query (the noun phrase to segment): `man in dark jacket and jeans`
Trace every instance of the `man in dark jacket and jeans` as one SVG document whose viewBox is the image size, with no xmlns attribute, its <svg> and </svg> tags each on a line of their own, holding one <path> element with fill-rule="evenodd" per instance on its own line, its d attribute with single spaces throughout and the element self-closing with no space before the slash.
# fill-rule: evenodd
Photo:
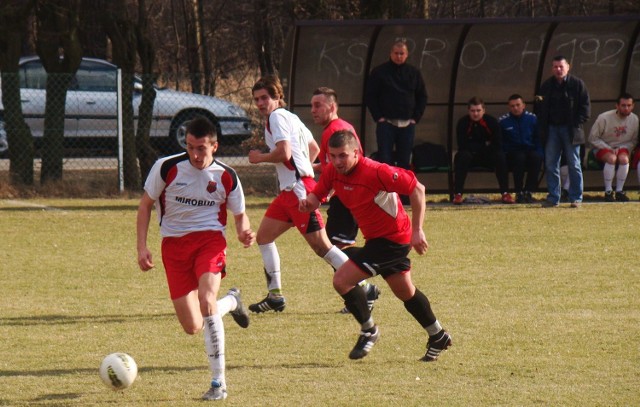
<svg viewBox="0 0 640 407">
<path fill-rule="evenodd" d="M 573 208 L 579 208 L 583 198 L 583 180 L 580 153 L 580 144 L 585 144 L 585 134 L 582 126 L 588 119 L 590 115 L 590 99 L 588 91 L 583 81 L 576 77 L 568 74 L 570 66 L 565 57 L 556 55 L 553 59 L 552 71 L 553 75 L 542 84 L 536 98 L 537 108 L 536 112 L 542 138 L 545 142 L 545 165 L 548 194 L 547 199 L 543 203 L 543 207 L 558 207 L 561 195 L 560 174 L 560 157 L 564 153 L 568 165 L 570 185 L 569 192 L 569 199 Z"/>
<path fill-rule="evenodd" d="M 378 161 L 410 170 L 410 162 L 415 134 L 415 125 L 423 115 L 427 102 L 427 94 L 423 78 L 419 70 L 406 62 L 409 54 L 405 40 L 397 40 L 392 46 L 390 53 L 390 60 L 374 68 L 371 72 L 367 82 L 365 97 L 366 104 L 377 126 L 376 132 Z M 396 153 L 396 163 L 393 157 L 394 145 Z"/>
</svg>

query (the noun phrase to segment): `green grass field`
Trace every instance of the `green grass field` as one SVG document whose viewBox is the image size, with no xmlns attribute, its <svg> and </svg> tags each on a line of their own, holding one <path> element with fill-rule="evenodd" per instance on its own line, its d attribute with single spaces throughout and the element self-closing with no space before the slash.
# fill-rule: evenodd
<svg viewBox="0 0 640 407">
<path fill-rule="evenodd" d="M 425 352 L 426 335 L 379 277 L 374 280 L 384 291 L 373 312 L 382 336 L 370 355 L 359 362 L 347 359 L 359 329 L 352 317 L 336 313 L 343 305 L 331 285 L 331 268 L 314 255 L 294 229 L 277 241 L 282 259 L 284 291 L 289 305 L 283 313 L 255 315 L 248 330 L 241 329 L 226 317 L 228 406 L 417 406 L 522 405 L 628 406 L 640 404 L 640 267 L 636 258 L 640 241 L 640 203 L 587 204 L 578 210 L 496 205 L 476 206 L 429 205 L 425 228 L 431 247 L 427 256 L 412 255 L 414 281 L 428 296 L 439 319 L 453 336 L 453 345 L 437 362 L 428 364 L 417 361 Z M 158 268 L 143 274 L 136 265 L 135 230 L 136 200 L 33 200 L 0 202 L 0 406 L 98 406 L 105 405 L 150 406 L 200 405 L 199 397 L 208 387 L 209 373 L 201 336 L 185 335 L 174 316 L 160 259 L 157 225 L 152 226 L 150 243 Z M 266 292 L 258 247 L 244 249 L 230 238 L 228 273 L 222 288 L 241 287 L 246 304 L 262 298 Z M 97 370 L 104 355 L 118 351 L 130 353 L 139 365 L 139 377 L 132 387 L 122 392 L 112 392 L 100 380 Z M 248 197 L 248 213 L 256 230 L 268 199 Z"/>
</svg>

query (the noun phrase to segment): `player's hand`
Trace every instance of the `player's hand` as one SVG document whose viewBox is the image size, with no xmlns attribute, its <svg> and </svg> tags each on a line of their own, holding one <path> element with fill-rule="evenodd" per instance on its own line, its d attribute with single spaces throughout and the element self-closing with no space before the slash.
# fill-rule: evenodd
<svg viewBox="0 0 640 407">
<path fill-rule="evenodd" d="M 309 203 L 307 199 L 300 199 L 299 202 L 299 211 L 305 213 L 310 211 Z"/>
<path fill-rule="evenodd" d="M 138 254 L 138 264 L 141 270 L 143 271 L 147 271 L 155 267 L 155 266 L 152 259 L 152 255 L 150 251 L 146 248 L 144 249 L 139 251 Z"/>
<path fill-rule="evenodd" d="M 422 255 L 426 253 L 429 247 L 429 245 L 422 229 L 421 229 L 412 233 L 411 243 L 411 247 L 420 255 Z"/>
<path fill-rule="evenodd" d="M 249 163 L 256 164 L 261 162 L 260 158 L 261 159 L 262 152 L 259 150 L 250 150 L 248 154 Z"/>
<path fill-rule="evenodd" d="M 251 230 L 252 229 L 248 229 L 243 231 L 242 232 L 239 236 L 238 234 L 238 239 L 243 245 L 246 248 L 250 247 L 255 241 L 256 239 L 256 233 Z"/>
</svg>

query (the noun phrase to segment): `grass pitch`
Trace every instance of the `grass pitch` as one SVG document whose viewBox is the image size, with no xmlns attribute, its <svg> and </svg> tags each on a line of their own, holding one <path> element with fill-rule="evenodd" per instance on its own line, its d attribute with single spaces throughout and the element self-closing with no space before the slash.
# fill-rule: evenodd
<svg viewBox="0 0 640 407">
<path fill-rule="evenodd" d="M 336 313 L 343 305 L 331 286 L 331 269 L 309 249 L 294 229 L 277 241 L 282 260 L 284 291 L 288 304 L 284 313 L 253 315 L 249 329 L 241 329 L 226 317 L 228 406 L 331 406 L 606 405 L 639 405 L 640 272 L 636 254 L 640 243 L 640 203 L 623 204 L 586 204 L 578 210 L 514 205 L 467 206 L 429 205 L 424 228 L 431 247 L 426 257 L 412 254 L 414 283 L 429 297 L 438 318 L 453 336 L 453 345 L 435 364 L 416 361 L 425 353 L 426 335 L 378 276 L 374 280 L 384 291 L 373 312 L 382 336 L 367 358 L 350 362 L 347 355 L 357 339 L 358 327 L 352 317 Z M 0 406 L 96 406 L 101 405 L 156 406 L 196 405 L 208 386 L 209 374 L 201 337 L 183 334 L 173 312 L 160 259 L 157 225 L 150 229 L 150 244 L 158 267 L 142 274 L 136 265 L 135 222 L 137 200 L 0 200 Z M 223 282 L 223 291 L 233 286 L 241 287 L 246 304 L 262 298 L 266 291 L 258 248 L 243 249 L 231 235 L 228 256 L 228 276 Z M 97 370 L 104 355 L 119 351 L 130 353 L 139 365 L 139 379 L 124 392 L 112 392 L 100 380 Z M 268 199 L 248 198 L 248 213 L 256 230 Z"/>
</svg>

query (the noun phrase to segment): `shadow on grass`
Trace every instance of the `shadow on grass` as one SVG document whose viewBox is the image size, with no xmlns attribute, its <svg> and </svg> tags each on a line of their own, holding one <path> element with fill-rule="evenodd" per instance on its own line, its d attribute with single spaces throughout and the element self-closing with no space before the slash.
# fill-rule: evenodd
<svg viewBox="0 0 640 407">
<path fill-rule="evenodd" d="M 77 211 L 81 210 L 86 211 L 122 211 L 137 210 L 138 205 L 115 205 L 93 206 L 58 206 L 36 205 L 31 204 L 30 206 L 25 206 L 0 207 L 0 212 L 20 212 L 43 211 Z"/>
<path fill-rule="evenodd" d="M 20 326 L 43 325 L 62 325 L 75 324 L 81 322 L 90 321 L 93 323 L 117 323 L 137 321 L 142 321 L 160 318 L 174 318 L 174 313 L 164 313 L 160 314 L 145 314 L 123 315 L 101 315 L 97 316 L 93 315 L 45 315 L 26 317 L 6 317 L 0 318 L 0 326 Z"/>
</svg>

